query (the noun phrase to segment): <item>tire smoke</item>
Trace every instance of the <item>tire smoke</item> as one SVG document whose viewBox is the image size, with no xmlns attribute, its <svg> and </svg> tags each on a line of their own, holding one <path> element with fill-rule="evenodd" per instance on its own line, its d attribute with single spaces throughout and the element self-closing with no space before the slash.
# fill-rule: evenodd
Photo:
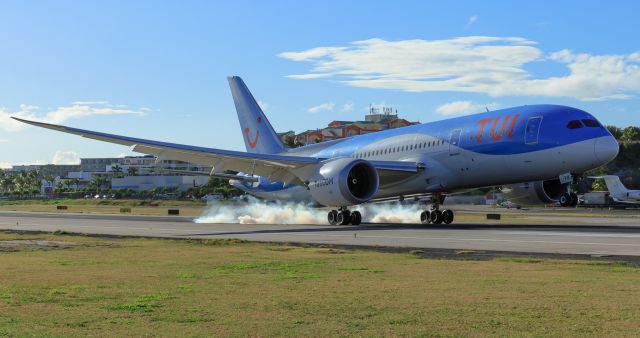
<svg viewBox="0 0 640 338">
<path fill-rule="evenodd" d="M 248 224 L 327 224 L 327 216 L 328 208 L 319 209 L 302 203 L 285 203 L 281 202 L 269 203 L 253 198 L 249 198 L 248 202 L 231 204 L 218 201 L 212 201 L 208 204 L 209 208 L 207 212 L 193 221 L 197 223 L 225 223 Z M 380 204 L 370 204 L 355 206 L 349 210 L 359 210 L 363 217 L 363 222 L 380 223 L 419 223 L 420 212 L 425 209 L 423 205 L 415 204 L 406 205 L 397 203 L 382 203 Z"/>
</svg>

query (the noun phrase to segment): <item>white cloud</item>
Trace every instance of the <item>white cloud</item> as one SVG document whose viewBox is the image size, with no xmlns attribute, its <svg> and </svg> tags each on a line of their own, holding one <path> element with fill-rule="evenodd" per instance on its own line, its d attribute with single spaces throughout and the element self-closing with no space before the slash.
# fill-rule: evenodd
<svg viewBox="0 0 640 338">
<path fill-rule="evenodd" d="M 348 112 L 353 111 L 354 107 L 354 103 L 350 101 L 342 105 L 341 112 Z"/>
<path fill-rule="evenodd" d="M 52 160 L 52 164 L 78 164 L 80 163 L 80 159 L 77 153 L 72 151 L 57 151 L 54 155 Z"/>
<path fill-rule="evenodd" d="M 280 57 L 296 61 L 309 61 L 318 58 L 331 55 L 341 51 L 347 49 L 346 47 L 317 47 L 319 48 L 314 48 L 301 52 L 284 52 L 279 54 Z"/>
<path fill-rule="evenodd" d="M 316 106 L 314 106 L 308 109 L 308 112 L 315 113 L 322 111 L 329 111 L 334 110 L 335 106 L 335 103 L 331 102 L 327 102 Z"/>
<path fill-rule="evenodd" d="M 289 75 L 285 76 L 288 78 L 297 79 L 310 79 L 325 78 L 333 76 L 334 75 L 326 73 L 322 74 L 323 73 L 317 74 L 312 73 L 310 74 L 305 74 Z"/>
<path fill-rule="evenodd" d="M 492 96 L 530 96 L 569 97 L 585 101 L 596 100 L 623 99 L 640 93 L 640 52 L 623 55 L 604 55 L 576 54 L 568 50 L 563 50 L 553 53 L 547 53 L 536 47 L 536 42 L 518 37 L 467 36 L 444 40 L 410 40 L 390 41 L 375 39 L 354 42 L 345 47 L 321 47 L 298 52 L 286 52 L 278 55 L 289 60 L 310 62 L 312 66 L 310 73 L 289 76 L 299 79 L 308 79 L 333 76 L 338 77 L 345 84 L 358 87 L 401 90 L 412 92 L 434 92 L 438 91 L 483 93 Z M 525 66 L 534 62 L 561 64 L 567 68 L 567 75 L 541 77 L 529 72 Z"/>
<path fill-rule="evenodd" d="M 269 109 L 269 104 L 263 101 L 258 100 L 257 102 L 259 106 L 262 110 L 262 111 L 266 113 Z"/>
<path fill-rule="evenodd" d="M 11 111 L 4 107 L 0 107 L 0 129 L 7 131 L 18 131 L 23 129 L 28 125 L 11 119 L 12 116 L 25 119 L 56 124 L 60 124 L 70 119 L 98 115 L 122 115 L 126 114 L 141 115 L 145 115 L 144 111 L 122 108 L 118 108 L 108 107 L 101 103 L 82 101 L 76 101 L 70 106 L 59 107 L 43 114 L 37 113 L 38 107 L 24 104 L 20 105 L 18 111 Z"/>
<path fill-rule="evenodd" d="M 10 140 L 7 139 L 0 139 L 0 143 L 6 143 Z"/>
<path fill-rule="evenodd" d="M 8 169 L 12 168 L 12 164 L 7 162 L 0 162 L 0 169 Z"/>
<path fill-rule="evenodd" d="M 470 114 L 483 112 L 487 109 L 492 110 L 500 106 L 496 103 L 482 104 L 475 104 L 469 101 L 455 101 L 441 105 L 436 108 L 436 112 L 441 115 L 446 116 L 457 116 L 466 115 Z"/>
<path fill-rule="evenodd" d="M 96 101 L 76 101 L 72 102 L 72 104 L 77 105 L 106 105 L 110 103 L 107 101 L 102 100 L 98 100 Z M 120 106 L 122 105 L 117 105 Z"/>
<path fill-rule="evenodd" d="M 468 19 L 467 26 L 470 26 L 474 24 L 478 19 L 479 18 L 478 15 L 474 15 L 472 16 Z"/>
</svg>

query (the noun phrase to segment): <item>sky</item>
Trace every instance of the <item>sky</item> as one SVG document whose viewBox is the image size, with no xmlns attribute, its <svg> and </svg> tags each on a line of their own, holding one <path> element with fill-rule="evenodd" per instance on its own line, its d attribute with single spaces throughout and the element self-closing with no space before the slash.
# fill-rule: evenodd
<svg viewBox="0 0 640 338">
<path fill-rule="evenodd" d="M 605 123 L 619 126 L 640 125 L 640 2 L 636 1 L 445 1 L 209 1 L 0 1 L 0 168 L 18 164 L 71 164 L 83 157 L 114 157 L 134 154 L 127 148 L 16 123 L 8 117 L 13 116 L 116 134 L 223 149 L 245 150 L 226 76 L 241 75 L 277 131 L 317 129 L 332 121 L 362 119 L 371 104 L 391 106 L 404 118 L 422 123 L 473 113 L 528 104 L 546 103 L 567 105 L 586 110 Z"/>
</svg>

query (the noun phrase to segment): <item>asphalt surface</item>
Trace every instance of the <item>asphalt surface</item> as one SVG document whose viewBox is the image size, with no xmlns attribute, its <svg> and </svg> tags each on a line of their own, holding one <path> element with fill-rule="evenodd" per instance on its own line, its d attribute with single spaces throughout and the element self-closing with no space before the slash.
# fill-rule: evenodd
<svg viewBox="0 0 640 338">
<path fill-rule="evenodd" d="M 0 229 L 31 231 L 49 231 L 62 230 L 70 232 L 104 235 L 137 236 L 175 238 L 236 238 L 254 241 L 307 243 L 322 244 L 416 248 L 477 250 L 601 256 L 640 256 L 640 220 L 608 218 L 599 219 L 599 224 L 544 224 L 487 224 L 427 225 L 365 224 L 358 226 L 302 225 L 226 224 L 194 224 L 191 218 L 117 215 L 35 213 L 17 212 L 0 212 Z"/>
</svg>

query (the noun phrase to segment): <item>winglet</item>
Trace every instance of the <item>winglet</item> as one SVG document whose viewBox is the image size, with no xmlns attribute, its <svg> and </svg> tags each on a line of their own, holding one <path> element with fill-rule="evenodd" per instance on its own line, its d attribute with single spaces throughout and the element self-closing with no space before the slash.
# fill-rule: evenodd
<svg viewBox="0 0 640 338">
<path fill-rule="evenodd" d="M 15 117 L 12 116 L 11 118 L 17 121 L 27 124 L 39 127 L 55 130 L 68 132 L 66 127 L 64 126 L 51 124 L 40 122 L 28 120 Z"/>
</svg>

